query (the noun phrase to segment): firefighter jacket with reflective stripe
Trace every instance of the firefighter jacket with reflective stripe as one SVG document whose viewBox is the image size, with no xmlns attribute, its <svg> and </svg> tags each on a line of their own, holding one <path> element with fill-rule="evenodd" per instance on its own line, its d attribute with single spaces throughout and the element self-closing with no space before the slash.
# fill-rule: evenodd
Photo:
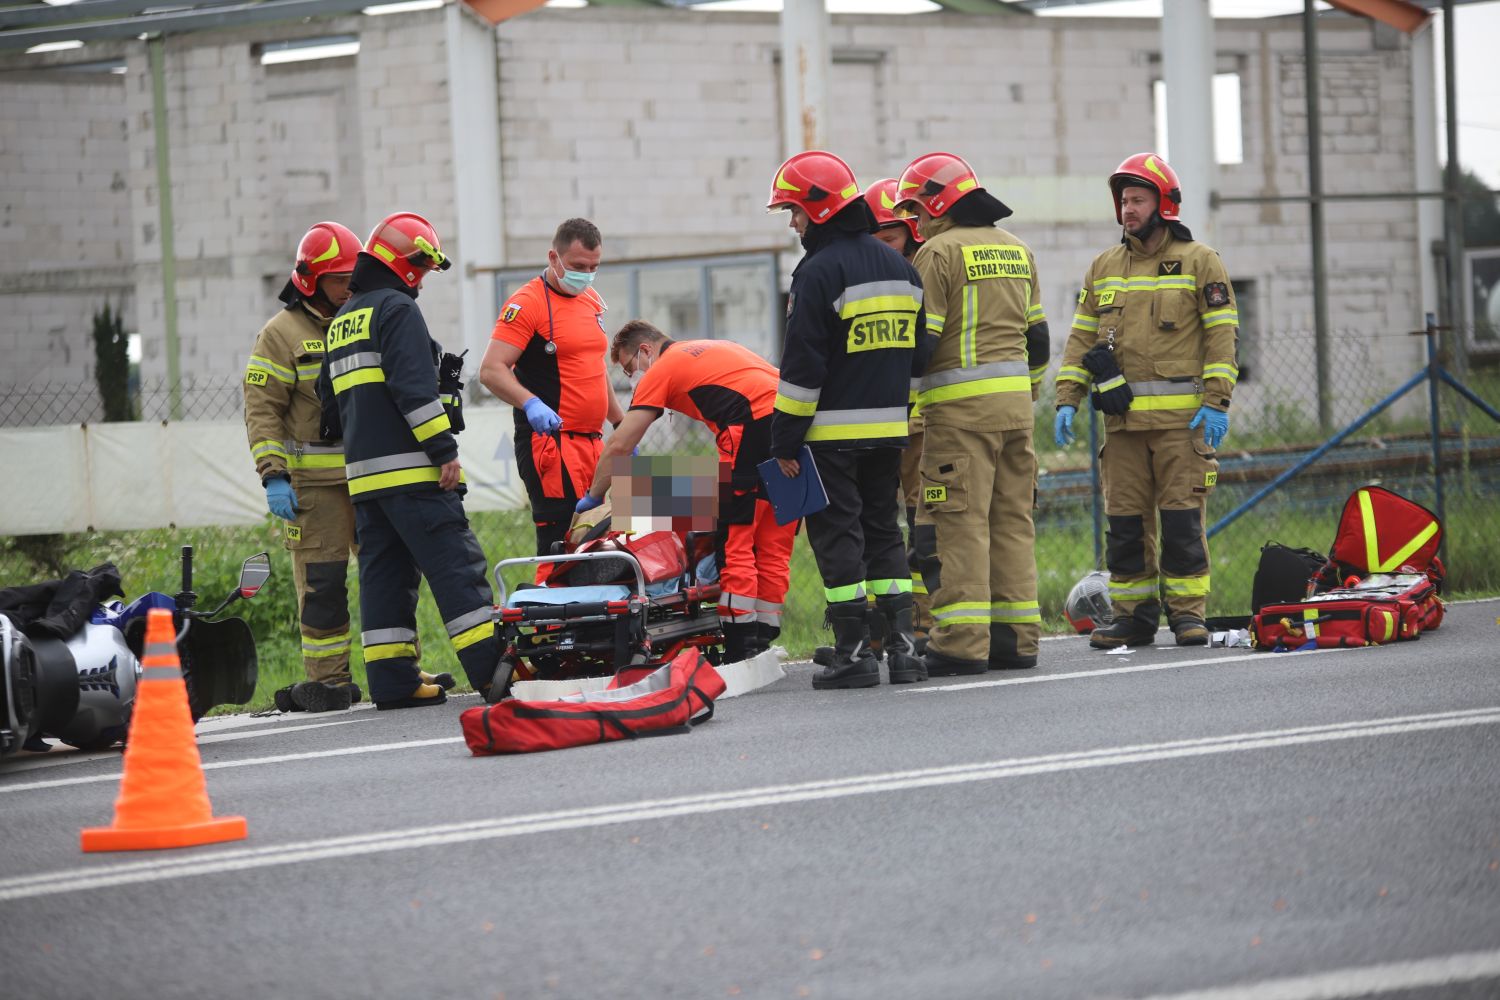
<svg viewBox="0 0 1500 1000">
<path fill-rule="evenodd" d="M 830 225 L 818 226 L 805 243 L 809 249 L 792 274 L 786 333 L 771 429 L 771 456 L 792 459 L 804 442 L 813 448 L 903 447 L 906 443 L 908 398 L 912 380 L 921 374 L 931 349 L 930 338 L 923 333 L 923 292 L 917 272 L 901 255 L 866 233 L 848 233 Z"/>
<path fill-rule="evenodd" d="M 298 299 L 267 322 L 258 335 L 248 362 L 244 383 L 244 416 L 252 456 L 260 478 L 289 472 L 294 484 L 337 485 L 345 480 L 342 443 L 320 439 L 320 403 L 314 387 L 325 351 L 325 334 L 329 321 L 320 317 Z"/>
<path fill-rule="evenodd" d="M 438 389 L 439 345 L 432 339 L 412 294 L 390 271 L 361 255 L 351 285 L 358 288 L 331 323 L 326 335 L 328 352 L 319 383 L 321 393 L 333 393 L 342 425 L 349 493 L 355 503 L 389 494 L 438 490 L 440 466 L 458 457 L 458 449 Z"/>
<path fill-rule="evenodd" d="M 979 430 L 1014 430 L 1033 425 L 1032 388 L 1039 383 L 1050 357 L 1050 344 L 1034 256 L 1031 249 L 1008 231 L 992 226 L 959 226 L 945 215 L 928 222 L 926 238 L 914 260 L 925 290 L 926 327 L 937 338 L 933 355 L 918 386 L 917 401 L 925 422 Z"/>
<path fill-rule="evenodd" d="M 1086 274 L 1057 380 L 1057 405 L 1080 406 L 1091 386 L 1091 375 L 1082 365 L 1083 355 L 1097 343 L 1112 343 L 1117 363 L 1135 396 L 1126 415 L 1105 417 L 1106 430 L 1141 430 L 1187 426 L 1201 405 L 1227 410 L 1237 377 L 1236 346 L 1238 319 L 1234 292 L 1218 253 L 1202 243 L 1180 238 L 1168 229 L 1155 253 L 1147 253 L 1139 240 L 1127 235 L 1119 245 L 1099 254 Z"/>
</svg>

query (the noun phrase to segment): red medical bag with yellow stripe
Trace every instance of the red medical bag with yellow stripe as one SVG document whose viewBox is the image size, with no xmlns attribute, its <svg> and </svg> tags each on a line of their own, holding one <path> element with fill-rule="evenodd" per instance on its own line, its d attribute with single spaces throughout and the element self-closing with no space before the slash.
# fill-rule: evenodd
<svg viewBox="0 0 1500 1000">
<path fill-rule="evenodd" d="M 1265 606 L 1251 620 L 1256 646 L 1271 649 L 1333 648 L 1368 645 L 1415 638 L 1440 626 L 1444 612 L 1440 594 L 1445 569 L 1436 554 L 1443 535 L 1439 519 L 1424 507 L 1382 487 L 1360 487 L 1346 502 L 1327 564 L 1311 579 L 1311 595 L 1301 602 Z"/>
</svg>

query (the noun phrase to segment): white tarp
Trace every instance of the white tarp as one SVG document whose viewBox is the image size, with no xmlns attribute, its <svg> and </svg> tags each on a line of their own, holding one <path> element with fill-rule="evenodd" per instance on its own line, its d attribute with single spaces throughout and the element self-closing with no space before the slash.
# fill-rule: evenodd
<svg viewBox="0 0 1500 1000">
<path fill-rule="evenodd" d="M 237 421 L 177 423 L 155 422 L 106 423 L 39 428 L 0 429 L 0 531 L 0 535 L 251 524 L 266 516 L 264 494 L 251 462 L 244 425 Z M 458 438 L 468 489 L 465 505 L 469 511 L 519 509 L 527 503 L 515 466 L 512 441 L 513 418 L 511 408 L 495 406 L 465 412 L 467 430 Z"/>
</svg>

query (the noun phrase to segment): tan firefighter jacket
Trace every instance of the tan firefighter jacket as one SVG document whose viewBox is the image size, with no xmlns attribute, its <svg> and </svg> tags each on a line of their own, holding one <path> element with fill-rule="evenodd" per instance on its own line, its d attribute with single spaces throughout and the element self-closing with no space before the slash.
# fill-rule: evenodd
<svg viewBox="0 0 1500 1000">
<path fill-rule="evenodd" d="M 1203 243 L 1178 238 L 1169 229 L 1156 252 L 1147 254 L 1139 240 L 1131 236 L 1097 256 L 1085 276 L 1057 380 L 1057 404 L 1079 407 L 1089 394 L 1092 377 L 1082 365 L 1083 355 L 1097 343 L 1112 343 L 1117 363 L 1135 396 L 1126 415 L 1105 417 L 1106 430 L 1146 430 L 1187 426 L 1201 405 L 1227 411 L 1237 377 L 1236 346 L 1238 319 L 1234 292 L 1218 253 Z"/>
<path fill-rule="evenodd" d="M 1034 255 L 1017 237 L 995 226 L 956 226 L 951 218 L 942 215 L 926 225 L 925 240 L 913 261 L 922 279 L 928 331 L 938 340 L 917 389 L 917 404 L 925 422 L 981 430 L 1012 430 L 1033 426 L 1032 390 L 1048 364 L 1050 347 Z"/>
<path fill-rule="evenodd" d="M 324 335 L 329 323 L 298 302 L 278 312 L 259 332 L 248 363 L 244 384 L 245 420 L 252 455 L 260 478 L 288 471 L 294 484 L 331 485 L 344 483 L 346 479 L 342 443 L 320 439 L 321 406 L 314 388 L 325 350 Z"/>
</svg>

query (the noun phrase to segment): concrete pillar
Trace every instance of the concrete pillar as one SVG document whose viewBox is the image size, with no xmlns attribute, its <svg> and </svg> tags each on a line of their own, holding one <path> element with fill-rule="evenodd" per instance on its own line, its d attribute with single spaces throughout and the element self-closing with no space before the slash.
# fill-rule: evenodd
<svg viewBox="0 0 1500 1000">
<path fill-rule="evenodd" d="M 1211 243 L 1210 197 L 1215 185 L 1215 162 L 1212 84 L 1215 62 L 1214 26 L 1208 0 L 1164 0 L 1162 27 L 1162 60 L 1170 161 L 1183 187 L 1182 219 L 1200 240 Z"/>
<path fill-rule="evenodd" d="M 444 347 L 456 354 L 468 347 L 465 369 L 477 386 L 477 371 L 497 314 L 493 274 L 474 274 L 474 266 L 503 264 L 504 239 L 501 192 L 501 147 L 498 110 L 497 56 L 494 29 L 462 4 L 452 4 L 444 10 L 454 177 L 457 267 L 452 272 L 460 282 L 458 317 L 462 335 L 461 345 Z"/>
<path fill-rule="evenodd" d="M 1430 21 L 1412 36 L 1410 73 L 1412 85 L 1414 184 L 1417 191 L 1437 191 L 1442 185 L 1437 140 L 1435 58 L 1435 21 Z M 1443 237 L 1443 203 L 1437 199 L 1423 199 L 1416 202 L 1418 234 L 1420 307 L 1413 321 L 1420 325 L 1422 314 L 1439 313 L 1442 295 L 1433 248 Z"/>
<path fill-rule="evenodd" d="M 782 104 L 784 111 L 784 157 L 804 150 L 826 148 L 829 132 L 827 120 L 827 95 L 830 66 L 829 17 L 823 0 L 785 0 L 780 20 L 782 51 Z"/>
</svg>

